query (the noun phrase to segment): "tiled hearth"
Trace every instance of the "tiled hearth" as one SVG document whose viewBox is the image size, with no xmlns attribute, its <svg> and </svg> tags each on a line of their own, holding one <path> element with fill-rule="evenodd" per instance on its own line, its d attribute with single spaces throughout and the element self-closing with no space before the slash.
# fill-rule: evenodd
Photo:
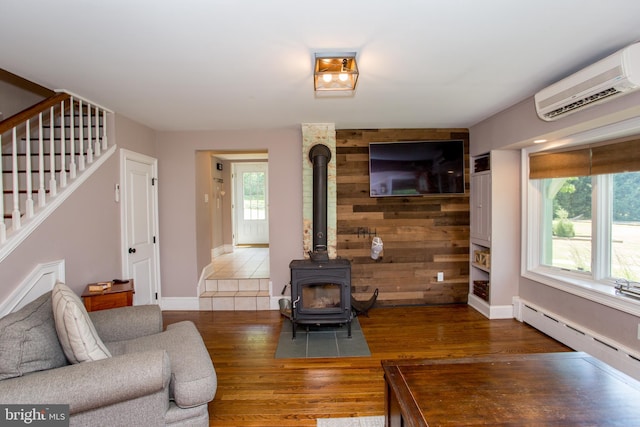
<svg viewBox="0 0 640 427">
<path fill-rule="evenodd" d="M 214 272 L 205 280 L 205 291 L 199 296 L 200 310 L 209 311 L 241 311 L 270 310 L 269 283 L 269 248 L 235 248 L 234 252 L 215 257 L 212 261 Z"/>
</svg>

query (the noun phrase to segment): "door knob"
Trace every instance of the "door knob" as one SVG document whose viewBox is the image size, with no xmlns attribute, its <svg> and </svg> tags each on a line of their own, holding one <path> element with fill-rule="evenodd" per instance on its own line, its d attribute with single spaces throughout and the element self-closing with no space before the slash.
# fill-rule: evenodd
<svg viewBox="0 0 640 427">
<path fill-rule="evenodd" d="M 136 253 L 136 249 L 134 248 L 129 248 L 128 251 L 130 254 L 135 253 Z"/>
</svg>

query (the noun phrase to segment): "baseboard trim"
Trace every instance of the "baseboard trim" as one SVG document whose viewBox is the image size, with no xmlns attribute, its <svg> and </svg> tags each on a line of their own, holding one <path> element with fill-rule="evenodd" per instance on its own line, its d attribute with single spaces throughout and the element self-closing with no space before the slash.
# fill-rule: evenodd
<svg viewBox="0 0 640 427">
<path fill-rule="evenodd" d="M 162 310 L 171 311 L 200 311 L 199 301 L 199 297 L 162 297 L 160 302 L 160 306 Z"/>
<path fill-rule="evenodd" d="M 526 323 L 577 351 L 583 351 L 621 371 L 635 378 L 640 380 L 640 354 L 616 341 L 595 332 L 578 324 L 571 322 L 557 314 L 524 300 L 520 299 L 518 302 L 519 306 L 518 310 L 521 316 L 521 320 Z"/>
<path fill-rule="evenodd" d="M 222 255 L 228 252 L 226 246 L 224 245 L 211 249 L 211 254 L 212 258 L 214 258 Z"/>
<path fill-rule="evenodd" d="M 512 305 L 490 305 L 486 302 L 473 294 L 468 294 L 468 305 L 475 309 L 489 319 L 509 319 L 514 317 L 514 309 Z"/>
</svg>

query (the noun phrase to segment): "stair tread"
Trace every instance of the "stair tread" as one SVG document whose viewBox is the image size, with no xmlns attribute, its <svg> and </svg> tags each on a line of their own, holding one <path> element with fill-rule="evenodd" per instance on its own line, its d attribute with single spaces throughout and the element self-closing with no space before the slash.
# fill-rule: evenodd
<svg viewBox="0 0 640 427">
<path fill-rule="evenodd" d="M 9 170 L 4 170 L 1 172 L 5 175 L 11 175 L 13 172 Z M 31 170 L 31 173 L 35 174 L 39 174 L 39 170 L 35 168 Z M 17 172 L 20 174 L 24 174 L 28 172 L 25 170 L 18 170 Z M 46 167 L 44 173 L 50 173 L 51 171 L 47 168 Z M 61 172 L 61 169 L 55 169 L 54 172 L 57 173 Z M 70 172 L 70 169 L 65 169 L 65 172 Z"/>
<path fill-rule="evenodd" d="M 6 194 L 13 194 L 13 190 L 3 190 L 3 193 Z M 36 194 L 40 191 L 39 190 L 38 188 L 34 188 L 33 190 L 32 188 L 32 194 Z M 18 193 L 21 194 L 27 194 L 27 190 L 19 190 Z M 48 193 L 51 191 L 49 189 L 45 189 L 45 192 Z"/>
<path fill-rule="evenodd" d="M 12 157 L 12 153 L 4 153 L 3 152 L 2 157 Z M 89 154 L 85 152 L 82 153 L 76 152 L 75 152 L 74 151 L 74 155 L 83 155 L 85 156 Z M 25 157 L 27 153 L 16 153 L 16 156 L 21 157 Z M 39 153 L 31 153 L 31 156 L 39 156 Z M 49 156 L 52 154 L 47 152 L 48 153 L 43 153 L 44 156 Z M 55 156 L 59 156 L 61 153 L 55 152 L 57 153 L 54 153 Z M 67 156 L 71 154 L 68 152 L 65 152 L 66 157 Z"/>
</svg>

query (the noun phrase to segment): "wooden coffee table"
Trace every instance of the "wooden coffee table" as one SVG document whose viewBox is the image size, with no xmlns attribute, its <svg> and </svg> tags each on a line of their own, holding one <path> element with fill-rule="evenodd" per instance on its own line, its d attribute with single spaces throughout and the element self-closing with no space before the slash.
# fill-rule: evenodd
<svg viewBox="0 0 640 427">
<path fill-rule="evenodd" d="M 583 353 L 576 352 L 520 355 L 511 355 L 458 359 L 382 361 L 386 384 L 385 401 L 386 427 L 467 426 L 525 425 L 534 426 L 640 426 L 640 382 Z"/>
</svg>

